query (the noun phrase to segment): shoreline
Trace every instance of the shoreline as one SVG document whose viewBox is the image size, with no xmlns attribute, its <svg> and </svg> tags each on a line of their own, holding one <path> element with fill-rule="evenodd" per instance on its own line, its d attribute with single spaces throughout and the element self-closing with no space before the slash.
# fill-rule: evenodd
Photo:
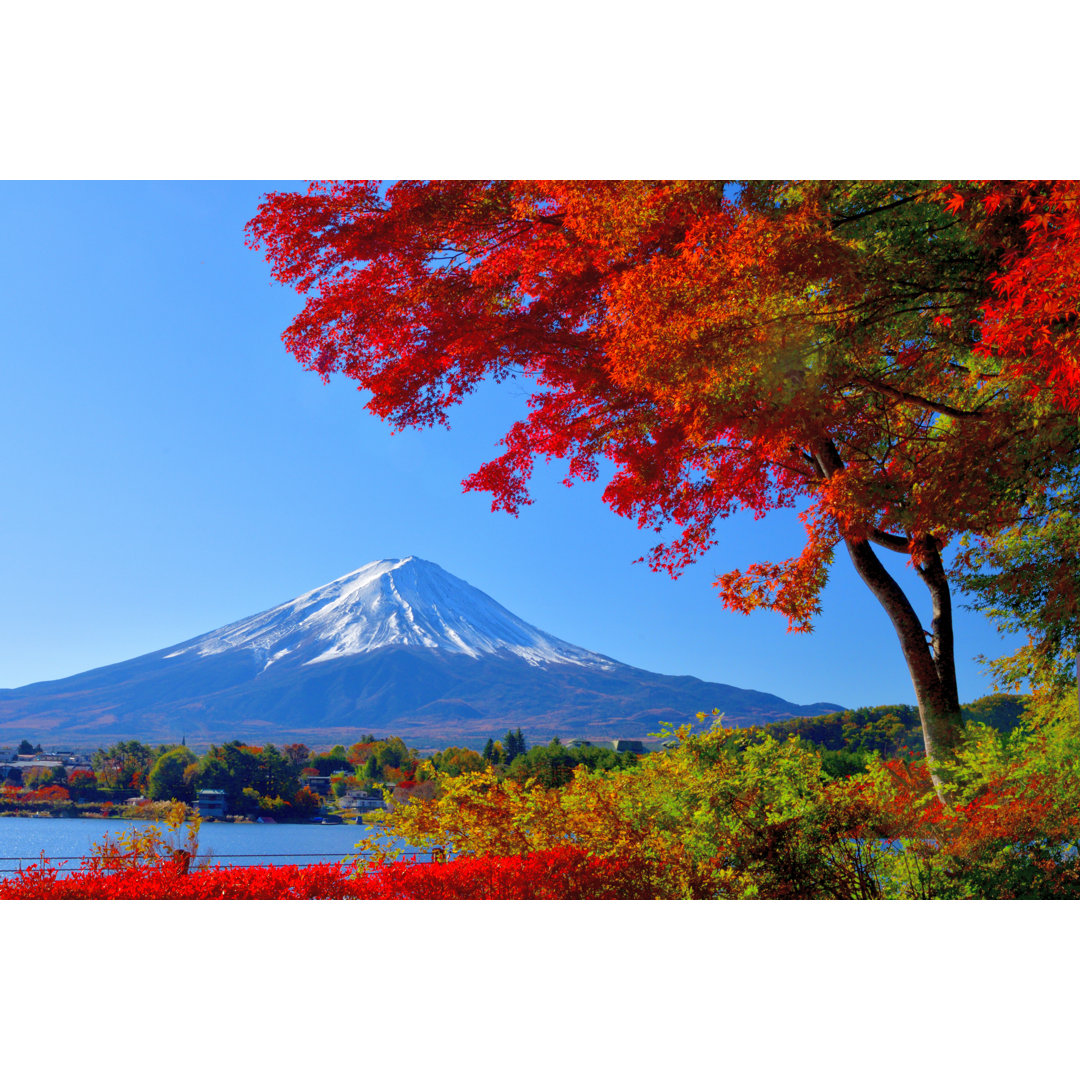
<svg viewBox="0 0 1080 1080">
<path fill-rule="evenodd" d="M 94 820 L 123 823 L 162 823 L 166 821 L 166 817 L 156 817 L 145 815 L 115 814 L 92 812 L 83 813 L 38 811 L 5 810 L 0 810 L 0 818 L 13 818 L 43 820 Z M 316 819 L 286 820 L 270 820 L 238 815 L 225 818 L 208 817 L 199 819 L 201 824 L 251 825 L 255 824 L 278 825 L 349 825 L 368 826 L 375 823 L 364 820 L 363 816 L 340 818 L 336 820 Z"/>
</svg>

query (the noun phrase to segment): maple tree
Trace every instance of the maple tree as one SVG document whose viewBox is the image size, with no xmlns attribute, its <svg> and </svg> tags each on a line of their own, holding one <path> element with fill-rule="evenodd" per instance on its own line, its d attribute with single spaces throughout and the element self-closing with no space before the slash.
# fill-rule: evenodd
<svg viewBox="0 0 1080 1080">
<path fill-rule="evenodd" d="M 978 349 L 980 355 L 997 358 L 1032 399 L 1048 392 L 1059 407 L 1074 415 L 1080 407 L 1080 183 L 1023 181 L 958 185 L 949 198 L 949 208 L 977 235 L 1000 250 L 999 267 L 991 277 L 992 293 L 982 311 Z M 1074 456 L 1065 459 L 1029 491 L 1021 510 L 1003 532 L 970 538 L 962 558 L 960 583 L 1003 630 L 1027 632 L 1029 644 L 991 664 L 1001 683 L 1016 686 L 1029 679 L 1038 699 L 1060 708 L 1064 691 L 1070 682 L 1080 691 L 1080 484 Z"/>
<path fill-rule="evenodd" d="M 948 209 L 986 246 L 996 249 L 996 264 L 990 279 L 992 291 L 981 311 L 979 354 L 1001 360 L 1005 371 L 1026 382 L 1030 394 L 1049 388 L 1059 404 L 1074 411 L 1080 407 L 1080 182 L 998 181 L 947 185 Z"/>
<path fill-rule="evenodd" d="M 949 757 L 960 739 L 950 579 L 942 554 L 957 535 L 990 536 L 1015 523 L 1030 491 L 1076 457 L 1077 328 L 1076 191 L 1068 185 L 899 182 L 687 182 L 403 181 L 388 187 L 364 181 L 314 184 L 303 193 L 270 193 L 248 225 L 248 243 L 265 251 L 275 277 L 308 297 L 282 338 L 303 365 L 325 377 L 342 371 L 368 393 L 366 408 L 398 427 L 446 423 L 450 409 L 485 380 L 524 377 L 533 386 L 528 414 L 505 434 L 502 453 L 465 480 L 465 489 L 490 491 L 494 507 L 515 513 L 529 502 L 528 483 L 536 459 L 565 459 L 569 481 L 598 479 L 601 459 L 615 466 L 603 496 L 612 509 L 648 528 L 677 530 L 650 551 L 650 564 L 675 574 L 710 548 L 718 521 L 741 509 L 760 516 L 781 508 L 798 508 L 808 536 L 801 552 L 782 562 L 762 562 L 723 574 L 715 582 L 726 606 L 743 612 L 764 606 L 785 614 L 793 631 L 811 627 L 836 547 L 842 545 L 896 630 L 918 700 L 927 755 L 932 762 Z M 932 620 L 925 630 L 911 601 L 876 553 L 882 549 L 906 555 L 928 591 Z"/>
</svg>

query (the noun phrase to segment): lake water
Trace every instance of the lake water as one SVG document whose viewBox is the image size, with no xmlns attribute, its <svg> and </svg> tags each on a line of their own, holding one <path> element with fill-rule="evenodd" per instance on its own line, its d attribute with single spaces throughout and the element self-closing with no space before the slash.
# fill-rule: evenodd
<svg viewBox="0 0 1080 1080">
<path fill-rule="evenodd" d="M 226 865 L 277 864 L 307 864 L 315 862 L 332 862 L 354 857 L 360 850 L 355 846 L 364 842 L 374 831 L 367 825 L 278 824 L 205 822 L 200 829 L 197 862 Z M 146 822 L 101 819 L 0 817 L 0 873 L 13 873 L 23 866 L 41 861 L 42 852 L 53 864 L 67 859 L 67 869 L 77 869 L 79 858 L 90 854 L 91 846 L 102 841 L 107 832 L 113 839 L 147 826 Z"/>
</svg>

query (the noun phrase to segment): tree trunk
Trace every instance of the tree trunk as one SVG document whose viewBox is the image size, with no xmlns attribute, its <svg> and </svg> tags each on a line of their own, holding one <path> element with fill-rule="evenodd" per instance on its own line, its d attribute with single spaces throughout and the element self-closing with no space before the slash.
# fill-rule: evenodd
<svg viewBox="0 0 1080 1080">
<path fill-rule="evenodd" d="M 896 631 L 911 677 L 919 709 L 928 766 L 939 799 L 947 805 L 948 797 L 935 764 L 949 760 L 959 744 L 962 724 L 955 670 L 951 598 L 937 543 L 933 537 L 925 537 L 926 562 L 916 568 L 930 592 L 933 606 L 931 632 L 926 632 L 906 595 L 878 558 L 868 539 L 845 539 L 847 550 L 859 574 L 886 611 Z M 845 468 L 836 446 L 830 439 L 823 437 L 811 444 L 811 456 L 821 477 L 832 477 Z M 905 538 L 878 533 L 879 542 L 896 551 L 907 551 L 910 543 Z"/>
<path fill-rule="evenodd" d="M 947 799 L 936 765 L 950 757 L 959 743 L 961 728 L 961 716 L 954 664 L 951 599 L 939 552 L 932 542 L 927 562 L 917 570 L 930 590 L 933 603 L 932 629 L 928 637 L 906 595 L 885 568 L 867 540 L 846 540 L 847 550 L 859 574 L 886 611 L 896 631 L 915 691 L 919 709 L 927 760 L 938 797 L 945 803 Z"/>
</svg>

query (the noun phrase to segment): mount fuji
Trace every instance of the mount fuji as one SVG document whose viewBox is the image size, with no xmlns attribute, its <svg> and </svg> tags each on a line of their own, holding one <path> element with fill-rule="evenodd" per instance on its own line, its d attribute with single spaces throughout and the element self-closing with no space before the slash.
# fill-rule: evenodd
<svg viewBox="0 0 1080 1080">
<path fill-rule="evenodd" d="M 525 622 L 477 589 L 431 562 L 412 557 L 377 561 L 278 606 L 174 646 L 77 675 L 0 692 L 0 737 L 45 739 L 81 747 L 125 739 L 198 745 L 238 738 L 250 742 L 349 743 L 365 732 L 396 734 L 424 748 L 455 742 L 470 745 L 518 726 L 535 741 L 557 735 L 595 740 L 649 735 L 667 721 L 681 724 L 698 712 L 718 708 L 731 723 L 745 725 L 837 711 L 842 707 L 825 701 L 799 706 L 769 694 L 696 679 L 650 673 L 565 642 Z"/>
</svg>

